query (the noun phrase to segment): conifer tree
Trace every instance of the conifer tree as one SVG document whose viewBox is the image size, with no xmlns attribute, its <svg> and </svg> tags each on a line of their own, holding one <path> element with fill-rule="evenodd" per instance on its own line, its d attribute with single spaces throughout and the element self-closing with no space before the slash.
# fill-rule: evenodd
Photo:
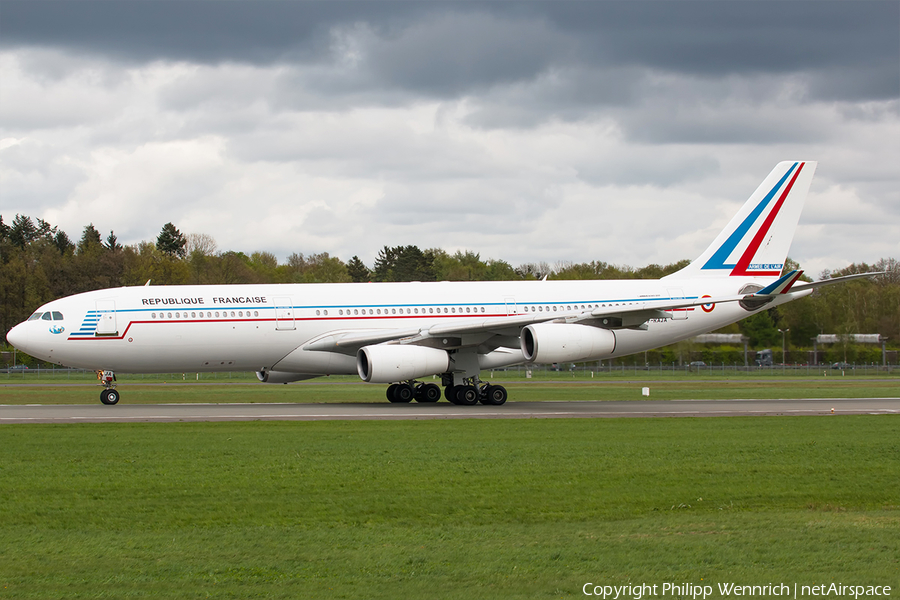
<svg viewBox="0 0 900 600">
<path fill-rule="evenodd" d="M 185 246 L 187 241 L 184 235 L 175 227 L 173 223 L 169 222 L 164 225 L 158 237 L 156 246 L 158 250 L 165 254 L 173 257 L 184 258 L 186 254 Z"/>
<path fill-rule="evenodd" d="M 356 254 L 354 255 L 347 264 L 347 269 L 352 281 L 357 283 L 370 281 L 371 277 L 371 272 Z"/>
</svg>

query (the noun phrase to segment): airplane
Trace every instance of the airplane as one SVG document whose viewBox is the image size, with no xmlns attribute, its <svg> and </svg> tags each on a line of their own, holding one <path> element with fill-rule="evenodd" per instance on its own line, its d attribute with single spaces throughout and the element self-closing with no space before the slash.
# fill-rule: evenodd
<svg viewBox="0 0 900 600">
<path fill-rule="evenodd" d="M 365 382 L 388 384 L 386 395 L 390 402 L 437 402 L 442 397 L 439 385 L 419 380 L 439 375 L 446 399 L 457 405 L 503 405 L 509 397 L 505 387 L 480 380 L 482 370 L 532 363 L 545 364 L 609 359 L 652 349 L 723 327 L 763 310 L 809 295 L 817 287 L 876 274 L 870 273 L 799 284 L 800 270 L 781 273 L 817 163 L 810 161 L 779 162 L 705 252 L 680 271 L 656 280 L 446 282 L 154 286 L 132 286 L 86 292 L 49 302 L 8 332 L 7 339 L 14 347 L 45 361 L 97 371 L 102 384 L 101 403 L 114 406 L 119 400 L 115 372 L 142 373 L 254 371 L 263 383 L 286 383 L 334 374 L 356 374 Z"/>
</svg>

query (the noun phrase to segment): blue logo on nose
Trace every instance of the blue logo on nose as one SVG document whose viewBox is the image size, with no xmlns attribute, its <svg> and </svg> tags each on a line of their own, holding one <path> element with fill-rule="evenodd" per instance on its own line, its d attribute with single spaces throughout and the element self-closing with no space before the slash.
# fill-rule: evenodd
<svg viewBox="0 0 900 600">
<path fill-rule="evenodd" d="M 64 332 L 65 328 L 62 326 L 54 326 L 50 327 L 49 331 L 54 334 L 60 334 Z"/>
</svg>

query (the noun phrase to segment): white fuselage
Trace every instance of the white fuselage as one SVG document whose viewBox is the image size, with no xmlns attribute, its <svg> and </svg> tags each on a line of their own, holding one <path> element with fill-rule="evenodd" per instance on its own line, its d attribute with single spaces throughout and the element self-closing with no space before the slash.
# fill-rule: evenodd
<svg viewBox="0 0 900 600">
<path fill-rule="evenodd" d="M 559 281 L 232 285 L 127 287 L 88 292 L 53 301 L 38 309 L 44 316 L 17 325 L 7 336 L 13 344 L 38 358 L 67 366 L 137 373 L 169 372 L 274 371 L 317 375 L 357 373 L 355 354 L 302 349 L 325 334 L 387 330 L 427 330 L 436 325 L 464 323 L 526 315 L 569 315 L 601 307 L 646 308 L 674 299 L 735 294 L 747 283 L 765 284 L 770 280 L 731 278 L 686 280 Z M 650 319 L 644 329 L 615 329 L 615 348 L 610 357 L 644 351 L 722 327 L 752 314 L 734 302 L 669 311 L 670 319 Z M 491 365 L 525 363 L 521 350 L 511 348 Z M 480 343 L 475 338 L 459 342 L 470 345 Z"/>
</svg>

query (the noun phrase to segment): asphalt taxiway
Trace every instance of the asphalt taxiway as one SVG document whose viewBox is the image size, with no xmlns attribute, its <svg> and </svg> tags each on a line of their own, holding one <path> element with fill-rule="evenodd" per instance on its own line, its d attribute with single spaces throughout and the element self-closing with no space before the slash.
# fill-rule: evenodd
<svg viewBox="0 0 900 600">
<path fill-rule="evenodd" d="M 502 406 L 457 406 L 443 402 L 432 404 L 348 403 L 314 404 L 281 403 L 277 404 L 119 404 L 114 406 L 92 405 L 0 405 L 0 424 L 20 423 L 185 422 L 212 421 L 294 420 L 304 421 L 323 420 L 403 420 L 434 419 L 616 418 L 804 415 L 900 414 L 900 398 L 810 398 L 812 399 L 627 401 L 529 402 L 509 402 Z"/>
</svg>

